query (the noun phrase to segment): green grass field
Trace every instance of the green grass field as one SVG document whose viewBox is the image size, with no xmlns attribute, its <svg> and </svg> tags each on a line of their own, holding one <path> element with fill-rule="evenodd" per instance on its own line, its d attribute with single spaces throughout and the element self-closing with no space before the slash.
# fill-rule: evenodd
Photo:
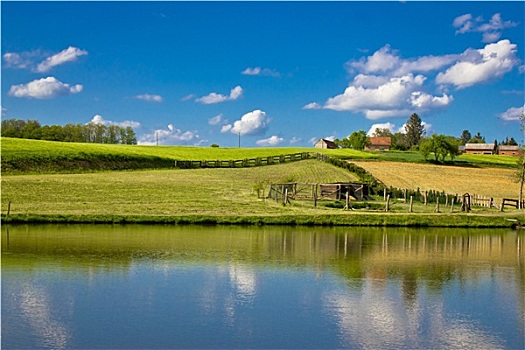
<svg viewBox="0 0 525 350">
<path fill-rule="evenodd" d="M 17 214 L 128 215 L 190 215 L 194 214 L 215 215 L 279 214 L 296 210 L 283 207 L 279 202 L 258 200 L 256 188 L 258 184 L 294 181 L 315 183 L 322 182 L 355 181 L 351 174 L 344 170 L 316 160 L 307 160 L 299 162 L 260 167 L 224 169 L 160 170 L 105 172 L 86 174 L 63 174 L 2 176 L 2 213 L 7 211 L 7 202 L 11 201 L 11 214 Z"/>
<path fill-rule="evenodd" d="M 501 214 L 496 211 L 478 210 L 477 216 L 458 214 L 433 214 L 433 206 L 414 205 L 414 214 L 407 214 L 407 203 L 393 202 L 389 214 L 385 215 L 381 200 L 371 203 L 368 210 L 347 211 L 326 206 L 327 202 L 322 202 L 316 207 L 309 201 L 293 203 L 285 207 L 282 203 L 258 198 L 256 189 L 262 186 L 268 194 L 268 183 L 293 182 L 320 183 L 358 181 L 349 171 L 314 159 L 267 166 L 240 168 L 216 168 L 183 170 L 174 168 L 174 160 L 235 160 L 309 152 L 319 152 L 336 158 L 360 160 L 388 166 L 393 160 L 420 163 L 419 154 L 411 152 L 368 152 L 349 150 L 319 150 L 312 148 L 254 148 L 250 149 L 166 146 L 133 146 L 65 143 L 2 138 L 2 206 L 3 221 L 9 205 L 11 220 L 27 220 L 74 221 L 88 222 L 92 221 L 181 222 L 345 224 L 370 225 L 478 225 L 501 225 L 507 213 Z M 481 164 L 487 172 L 487 167 L 515 166 L 516 159 L 511 157 L 481 156 L 461 156 L 473 170 Z"/>
<path fill-rule="evenodd" d="M 336 158 L 362 160 L 395 161 L 425 163 L 423 157 L 418 152 L 401 152 L 397 151 L 383 152 L 370 152 L 347 149 L 327 150 L 294 147 L 282 148 L 219 148 L 205 147 L 116 145 L 55 142 L 23 139 L 1 138 L 2 168 L 2 174 L 55 173 L 72 173 L 111 170 L 173 168 L 175 160 L 211 161 L 216 160 L 238 160 L 307 152 L 325 154 Z M 476 155 L 462 155 L 456 158 L 454 165 L 473 166 L 482 166 L 515 167 L 516 158 L 508 156 Z"/>
</svg>

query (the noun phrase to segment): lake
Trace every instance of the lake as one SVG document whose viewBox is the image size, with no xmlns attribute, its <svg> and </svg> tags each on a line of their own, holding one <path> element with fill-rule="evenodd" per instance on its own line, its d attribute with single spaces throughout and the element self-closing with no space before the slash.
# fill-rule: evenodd
<svg viewBox="0 0 525 350">
<path fill-rule="evenodd" d="M 328 227 L 294 227 L 91 225 L 2 225 L 2 349 L 172 349 L 176 348 L 325 349 L 339 348 L 398 349 L 402 348 L 525 349 L 525 291 L 524 234 L 516 231 L 476 229 L 433 229 Z"/>
</svg>

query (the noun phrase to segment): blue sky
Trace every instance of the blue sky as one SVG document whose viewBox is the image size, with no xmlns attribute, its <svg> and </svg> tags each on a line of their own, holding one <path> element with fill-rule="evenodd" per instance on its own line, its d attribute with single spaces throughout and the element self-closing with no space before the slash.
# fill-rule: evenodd
<svg viewBox="0 0 525 350">
<path fill-rule="evenodd" d="M 141 144 L 154 144 L 158 135 L 160 144 L 203 145 L 218 144 L 222 147 L 237 147 L 240 132 L 242 147 L 273 146 L 309 146 L 319 138 L 342 138 L 357 130 L 371 131 L 380 126 L 398 132 L 412 113 L 418 113 L 426 126 L 428 135 L 435 133 L 459 136 L 465 128 L 473 134 L 480 132 L 489 143 L 510 136 L 522 143 L 523 138 L 517 118 L 524 108 L 525 72 L 525 2 L 246 2 L 1 2 L 1 43 L 2 63 L 1 94 L 2 118 L 38 119 L 43 125 L 93 122 L 133 126 Z"/>
</svg>

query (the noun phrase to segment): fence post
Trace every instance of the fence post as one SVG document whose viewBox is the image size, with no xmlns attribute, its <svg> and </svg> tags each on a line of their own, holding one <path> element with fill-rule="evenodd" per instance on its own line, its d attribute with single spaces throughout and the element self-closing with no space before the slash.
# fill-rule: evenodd
<svg viewBox="0 0 525 350">
<path fill-rule="evenodd" d="M 390 195 L 387 195 L 385 209 L 386 213 L 387 211 L 388 213 L 389 209 Z"/>
<path fill-rule="evenodd" d="M 450 212 L 452 213 L 454 208 L 454 204 L 455 198 L 452 198 L 451 203 L 451 207 Z"/>
<path fill-rule="evenodd" d="M 436 198 L 436 205 L 435 212 L 439 213 L 440 211 L 440 197 L 439 194 Z"/>
<path fill-rule="evenodd" d="M 413 196 L 410 196 L 410 201 L 409 212 L 412 213 L 413 211 Z"/>
</svg>

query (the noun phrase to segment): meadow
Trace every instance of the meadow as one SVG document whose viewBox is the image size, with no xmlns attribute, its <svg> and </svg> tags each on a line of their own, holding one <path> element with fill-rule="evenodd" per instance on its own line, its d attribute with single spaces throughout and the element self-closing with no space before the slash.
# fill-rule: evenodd
<svg viewBox="0 0 525 350">
<path fill-rule="evenodd" d="M 72 173 L 115 170 L 173 168 L 175 160 L 191 161 L 238 160 L 260 158 L 300 153 L 319 153 L 342 159 L 392 161 L 416 163 L 430 163 L 425 161 L 422 155 L 416 152 L 401 152 L 397 151 L 383 152 L 371 152 L 348 149 L 320 149 L 300 147 L 246 148 L 199 147 L 181 146 L 150 146 L 95 144 L 58 142 L 8 138 L 0 138 L 2 155 L 1 163 L 3 175 L 15 174 Z M 474 155 L 462 155 L 447 164 L 471 167 L 492 167 L 515 168 L 516 158 L 507 156 Z"/>
<path fill-rule="evenodd" d="M 347 159 L 366 169 L 388 186 L 413 189 L 429 189 L 461 194 L 467 192 L 513 198 L 517 197 L 516 185 L 508 178 L 514 172 L 504 158 L 485 156 L 464 167 L 422 164 L 415 154 L 408 152 L 402 162 L 381 159 L 389 156 L 397 160 L 402 154 L 376 153 L 343 149 L 337 150 L 319 150 L 312 148 L 256 148 L 252 149 L 166 146 L 134 146 L 64 143 L 2 138 L 2 221 L 111 222 L 130 222 L 281 223 L 375 225 L 449 225 L 453 226 L 492 225 L 506 225 L 504 218 L 513 212 L 500 213 L 496 210 L 478 209 L 472 214 L 433 213 L 434 207 L 415 204 L 413 214 L 408 214 L 408 205 L 400 201 L 393 201 L 388 216 L 384 213 L 384 202 L 378 197 L 349 211 L 342 210 L 340 204 L 320 201 L 315 208 L 312 201 L 294 201 L 286 206 L 279 202 L 258 197 L 258 192 L 268 194 L 269 183 L 290 182 L 325 183 L 336 182 L 359 182 L 357 176 L 339 167 L 314 159 L 264 166 L 235 168 L 178 169 L 174 167 L 174 160 L 223 160 L 242 159 L 317 151 L 335 158 Z"/>
</svg>

